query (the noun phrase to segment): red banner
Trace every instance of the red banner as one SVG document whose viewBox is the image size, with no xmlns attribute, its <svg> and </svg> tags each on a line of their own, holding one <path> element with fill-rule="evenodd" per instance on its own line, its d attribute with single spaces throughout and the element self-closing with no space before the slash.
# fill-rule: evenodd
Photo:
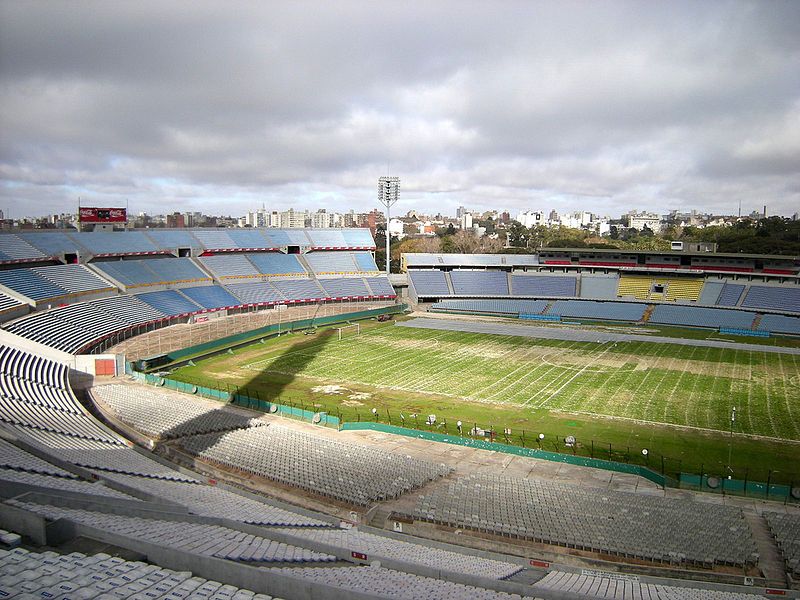
<svg viewBox="0 0 800 600">
<path fill-rule="evenodd" d="M 127 222 L 126 208 L 110 208 L 88 207 L 79 207 L 79 217 L 81 223 L 123 223 Z"/>
</svg>

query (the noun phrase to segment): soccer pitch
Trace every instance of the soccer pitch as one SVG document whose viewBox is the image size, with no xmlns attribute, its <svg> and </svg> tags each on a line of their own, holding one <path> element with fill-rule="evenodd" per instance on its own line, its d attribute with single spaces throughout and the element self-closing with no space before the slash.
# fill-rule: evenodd
<svg viewBox="0 0 800 600">
<path fill-rule="evenodd" d="M 426 329 L 373 323 L 362 327 L 360 335 L 347 330 L 340 342 L 334 330 L 320 330 L 315 336 L 292 334 L 250 345 L 177 370 L 172 377 L 183 381 L 235 390 L 252 397 L 337 415 L 349 421 L 374 419 L 426 429 L 427 414 L 437 414 L 437 430 L 455 433 L 455 421 L 463 420 L 465 434 L 476 424 L 483 429 L 511 430 L 510 443 L 526 444 L 519 436 L 527 432 L 527 443 L 535 445 L 537 432 L 547 433 L 543 448 L 565 451 L 558 438 L 574 434 L 582 444 L 581 452 L 609 458 L 632 461 L 644 446 L 674 460 L 672 468 L 725 470 L 732 450 L 735 475 L 768 478 L 767 470 L 779 469 L 788 481 L 800 472 L 800 355 L 638 341 L 593 343 Z M 730 438 L 731 410 L 736 406 L 736 419 Z"/>
<path fill-rule="evenodd" d="M 584 343 L 457 332 L 385 327 L 326 344 L 273 353 L 244 365 L 248 370 L 302 376 L 386 388 L 413 393 L 429 393 L 476 402 L 566 411 L 728 431 L 732 406 L 737 410 L 736 432 L 799 440 L 800 432 L 800 356 L 639 342 Z"/>
</svg>

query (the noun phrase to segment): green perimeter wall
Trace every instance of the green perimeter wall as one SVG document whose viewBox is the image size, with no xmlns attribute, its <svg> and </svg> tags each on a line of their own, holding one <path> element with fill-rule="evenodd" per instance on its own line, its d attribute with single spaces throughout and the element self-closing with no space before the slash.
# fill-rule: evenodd
<svg viewBox="0 0 800 600">
<path fill-rule="evenodd" d="M 566 454 L 555 453 L 538 449 L 521 447 L 467 437 L 449 435 L 440 433 L 423 431 L 374 422 L 348 422 L 341 425 L 340 430 L 372 430 L 432 441 L 440 442 L 540 459 L 625 473 L 641 476 L 661 486 L 672 487 L 676 484 L 667 477 L 642 466 Z"/>
<path fill-rule="evenodd" d="M 191 384 L 140 372 L 133 371 L 129 373 L 137 380 L 144 383 L 206 398 L 225 403 L 229 402 L 241 407 L 282 416 L 313 422 L 314 416 L 318 414 L 320 418 L 319 424 L 332 427 L 339 427 L 338 417 L 324 413 L 316 413 L 300 408 L 271 403 L 260 399 L 254 399 L 244 395 Z"/>
</svg>

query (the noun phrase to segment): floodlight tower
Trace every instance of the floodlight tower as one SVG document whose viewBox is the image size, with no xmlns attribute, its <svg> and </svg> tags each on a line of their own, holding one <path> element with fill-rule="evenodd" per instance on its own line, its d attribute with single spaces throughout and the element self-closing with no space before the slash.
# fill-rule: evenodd
<svg viewBox="0 0 800 600">
<path fill-rule="evenodd" d="M 400 181 L 399 177 L 384 176 L 379 178 L 378 185 L 379 201 L 386 209 L 386 224 L 385 228 L 386 246 L 386 272 L 388 277 L 390 271 L 390 234 L 389 230 L 390 214 L 390 209 L 399 199 L 399 195 Z"/>
</svg>

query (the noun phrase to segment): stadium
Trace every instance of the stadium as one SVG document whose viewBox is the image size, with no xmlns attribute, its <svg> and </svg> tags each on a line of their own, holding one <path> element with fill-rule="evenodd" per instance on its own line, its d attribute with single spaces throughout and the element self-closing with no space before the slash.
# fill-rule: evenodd
<svg viewBox="0 0 800 600">
<path fill-rule="evenodd" d="M 684 251 L 654 252 L 548 248 L 531 255 L 405 254 L 400 276 L 379 270 L 369 229 L 162 229 L 88 233 L 41 231 L 0 234 L 0 527 L 0 597 L 51 598 L 618 598 L 629 599 L 800 597 L 800 263 L 797 258 Z"/>
</svg>

